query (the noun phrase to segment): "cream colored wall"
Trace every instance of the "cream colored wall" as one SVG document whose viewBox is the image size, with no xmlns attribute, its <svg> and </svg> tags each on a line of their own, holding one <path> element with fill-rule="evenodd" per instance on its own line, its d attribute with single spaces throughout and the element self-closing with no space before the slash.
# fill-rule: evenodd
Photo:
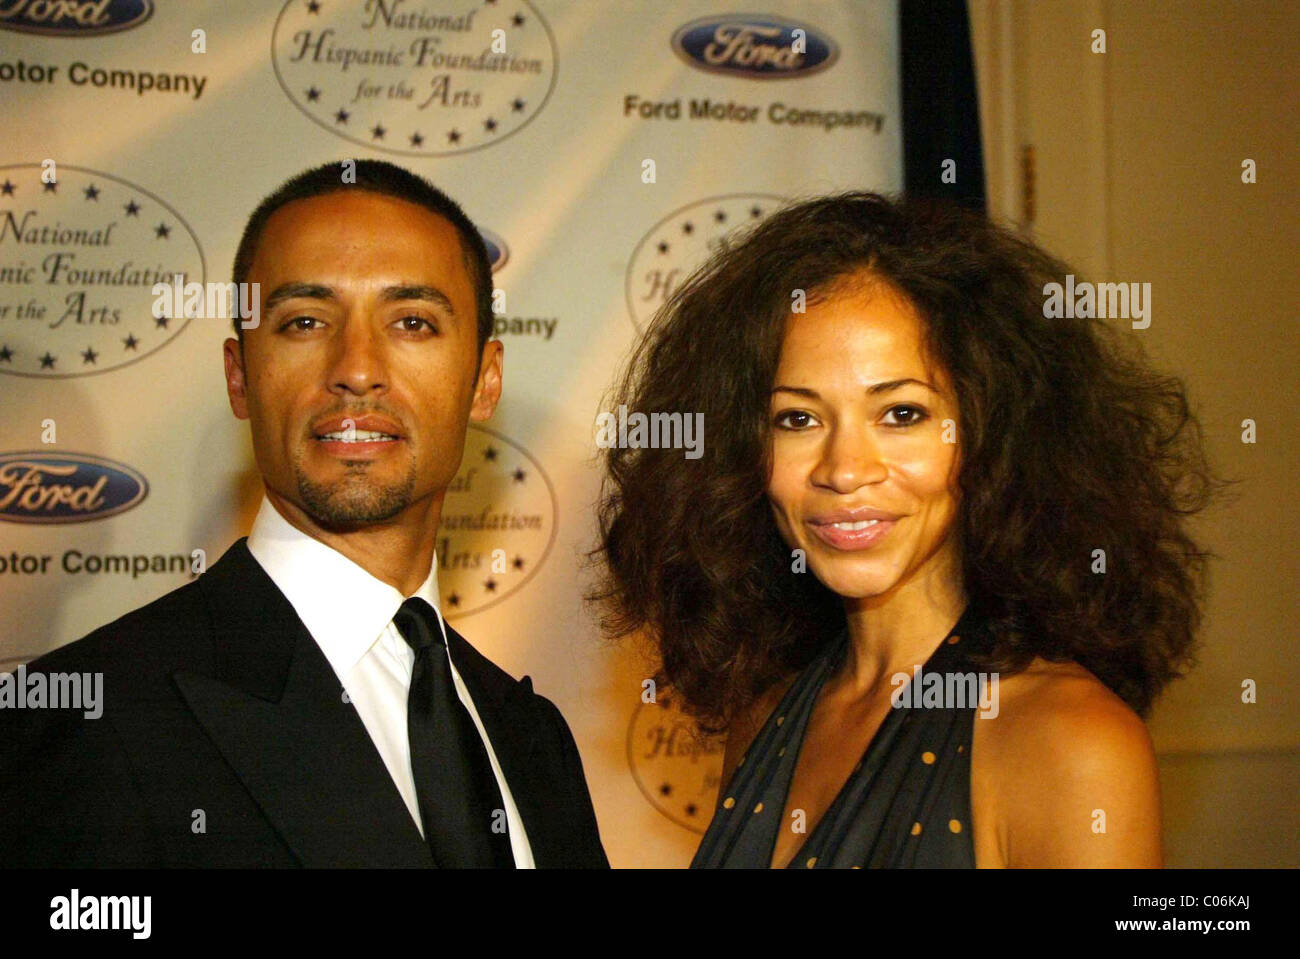
<svg viewBox="0 0 1300 959">
<path fill-rule="evenodd" d="M 1217 555 L 1199 665 L 1165 693 L 1149 724 L 1161 759 L 1167 857 L 1173 866 L 1300 865 L 1300 816 L 1295 798 L 1300 777 L 1300 659 L 1294 652 L 1297 569 L 1296 475 L 1300 468 L 1297 374 L 1300 364 L 1295 263 L 1300 223 L 1295 204 L 1300 171 L 1297 153 L 1300 5 L 1284 0 L 1082 0 L 970 0 L 991 208 L 1096 280 L 1152 283 L 1151 327 L 1136 332 L 1156 364 L 1184 378 L 1205 431 L 1208 450 L 1220 472 L 1241 480 L 1233 501 L 1198 520 L 1197 531 Z M 1025 220 L 1020 158 L 1027 144 L 1035 154 L 1035 219 Z M 1249 417 L 1258 425 L 1255 445 L 1241 442 L 1241 422 Z M 1258 183 L 1241 183 L 1242 160 L 1256 161 Z M 1105 29 L 1107 53 L 1091 53 L 1092 30 Z M 1256 683 L 1258 703 L 1242 704 L 1242 683 Z"/>
</svg>

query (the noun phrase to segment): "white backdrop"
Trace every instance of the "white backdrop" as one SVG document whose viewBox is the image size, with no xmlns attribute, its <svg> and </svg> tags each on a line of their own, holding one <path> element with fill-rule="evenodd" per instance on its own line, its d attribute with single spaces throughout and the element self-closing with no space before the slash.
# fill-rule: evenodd
<svg viewBox="0 0 1300 959">
<path fill-rule="evenodd" d="M 725 232 L 764 216 L 783 198 L 850 188 L 896 191 L 902 186 L 896 10 L 893 0 L 766 0 L 760 16 L 704 0 L 585 2 L 574 0 L 293 0 L 289 4 L 89 0 L 78 6 L 91 28 L 53 20 L 48 7 L 5 3 L 0 26 L 0 582 L 0 669 L 10 669 L 188 581 L 184 564 L 197 548 L 212 562 L 248 528 L 261 494 L 245 426 L 227 410 L 219 350 L 228 328 L 223 320 L 173 320 L 165 330 L 150 316 L 152 273 L 227 282 L 237 239 L 253 206 L 287 177 L 318 163 L 358 156 L 393 160 L 427 177 L 458 200 L 498 249 L 495 284 L 507 297 L 498 325 L 505 348 L 505 395 L 487 430 L 472 429 L 456 490 L 449 496 L 438 547 L 443 608 L 451 621 L 490 657 L 555 701 L 575 730 L 607 848 L 614 865 L 685 865 L 711 812 L 719 754 L 693 741 L 668 710 L 639 704 L 648 666 L 634 648 L 603 644 L 582 601 L 598 483 L 593 425 L 612 375 L 657 303 Z M 53 189 L 40 181 L 44 160 L 56 163 Z M 505 550 L 505 571 L 490 568 L 493 549 Z"/>
</svg>

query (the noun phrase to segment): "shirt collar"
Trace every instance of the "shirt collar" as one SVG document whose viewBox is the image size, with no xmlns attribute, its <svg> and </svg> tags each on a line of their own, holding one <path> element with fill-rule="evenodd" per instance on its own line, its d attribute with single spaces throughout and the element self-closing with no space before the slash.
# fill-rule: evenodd
<svg viewBox="0 0 1300 959">
<path fill-rule="evenodd" d="M 340 677 L 346 675 L 379 639 L 405 598 L 396 588 L 376 578 L 341 553 L 292 526 L 264 496 L 247 542 L 248 549 L 282 592 Z M 428 575 L 414 594 L 433 606 L 445 639 L 446 631 L 439 606 L 436 553 Z"/>
</svg>

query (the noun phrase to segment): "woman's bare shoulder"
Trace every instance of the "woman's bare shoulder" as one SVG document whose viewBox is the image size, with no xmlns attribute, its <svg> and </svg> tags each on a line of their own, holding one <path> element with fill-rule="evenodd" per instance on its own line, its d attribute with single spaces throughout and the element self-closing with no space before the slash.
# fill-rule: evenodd
<svg viewBox="0 0 1300 959">
<path fill-rule="evenodd" d="M 1159 791 L 1154 750 L 1146 726 L 1136 712 L 1088 670 L 1076 664 L 1035 660 L 1023 671 L 997 679 L 997 712 L 978 723 L 980 738 L 973 755 L 980 768 L 974 775 L 986 785 L 1010 865 L 1160 865 Z"/>
</svg>

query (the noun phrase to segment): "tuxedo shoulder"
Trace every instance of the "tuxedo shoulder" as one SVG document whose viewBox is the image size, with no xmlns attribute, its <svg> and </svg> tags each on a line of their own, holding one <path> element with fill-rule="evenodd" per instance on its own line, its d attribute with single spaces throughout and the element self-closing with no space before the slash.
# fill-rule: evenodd
<svg viewBox="0 0 1300 959">
<path fill-rule="evenodd" d="M 511 702 L 518 706 L 544 714 L 563 723 L 563 715 L 551 700 L 535 691 L 531 677 L 526 675 L 518 680 L 483 654 L 461 635 L 468 660 L 465 667 L 473 673 L 480 688 L 486 689 L 497 703 Z"/>
<path fill-rule="evenodd" d="M 208 644 L 209 630 L 197 580 L 180 587 L 145 605 L 132 610 L 81 638 L 42 655 L 26 667 L 29 672 L 103 672 L 107 675 L 144 677 L 193 666 L 197 649 Z"/>
<path fill-rule="evenodd" d="M 266 595 L 258 591 L 259 579 L 268 581 L 247 549 L 243 538 L 239 540 L 208 570 L 195 579 L 97 629 L 82 638 L 50 652 L 28 665 L 28 669 L 52 672 L 105 672 L 126 681 L 154 676 L 168 676 L 177 669 L 205 669 L 213 658 L 211 603 L 237 601 L 242 597 L 253 606 L 266 602 Z"/>
<path fill-rule="evenodd" d="M 531 677 L 527 676 L 517 679 L 482 653 L 471 641 L 448 625 L 448 628 L 460 638 L 467 661 L 463 666 L 457 666 L 472 671 L 479 683 L 498 696 L 511 695 L 525 695 L 539 699 L 543 698 L 534 693 Z"/>
</svg>

